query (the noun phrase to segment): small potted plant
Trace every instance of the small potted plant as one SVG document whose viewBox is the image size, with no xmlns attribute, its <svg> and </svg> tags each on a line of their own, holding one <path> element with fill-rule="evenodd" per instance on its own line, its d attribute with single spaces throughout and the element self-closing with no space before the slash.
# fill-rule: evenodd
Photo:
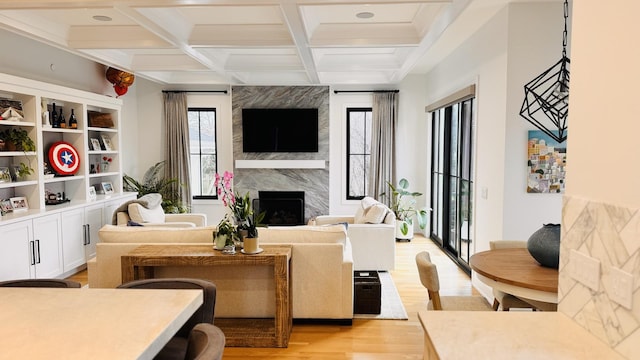
<svg viewBox="0 0 640 360">
<path fill-rule="evenodd" d="M 259 248 L 258 229 L 266 213 L 262 212 L 255 217 L 251 216 L 247 217 L 246 231 L 246 235 L 243 239 L 243 252 L 249 254 L 256 254 L 262 252 L 262 249 Z"/>
<path fill-rule="evenodd" d="M 219 250 L 223 250 L 226 245 L 233 245 L 233 239 L 236 232 L 236 227 L 233 223 L 228 214 L 218 223 L 216 230 L 213 233 L 214 245 L 214 249 Z"/>
<path fill-rule="evenodd" d="M 24 129 L 16 128 L 12 128 L 0 132 L 0 137 L 4 142 L 5 145 L 4 148 L 5 151 L 21 151 L 26 152 L 35 151 L 35 144 L 33 140 L 29 137 L 28 132 Z"/>
<path fill-rule="evenodd" d="M 390 207 L 396 216 L 396 239 L 406 240 L 410 241 L 413 237 L 413 218 L 416 218 L 421 229 L 425 229 L 427 218 L 427 209 L 416 209 L 416 198 L 424 194 L 417 192 L 412 192 L 408 190 L 409 184 L 408 180 L 402 178 L 395 187 L 391 182 L 387 182 L 391 192 L 391 202 Z"/>
<path fill-rule="evenodd" d="M 35 171 L 34 169 L 30 167 L 30 163 L 29 165 L 24 163 L 25 162 L 20 162 L 20 164 L 15 166 L 14 169 L 17 180 L 21 180 L 20 181 L 24 180 Z"/>
</svg>

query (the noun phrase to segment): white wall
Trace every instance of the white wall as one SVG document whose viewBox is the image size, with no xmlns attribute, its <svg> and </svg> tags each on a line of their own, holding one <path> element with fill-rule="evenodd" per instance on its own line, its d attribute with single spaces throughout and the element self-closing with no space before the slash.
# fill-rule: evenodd
<svg viewBox="0 0 640 360">
<path fill-rule="evenodd" d="M 487 250 L 492 239 L 514 239 L 525 240 L 544 223 L 560 223 L 562 202 L 560 195 L 526 193 L 527 168 L 526 164 L 527 130 L 536 129 L 518 115 L 524 96 L 523 85 L 560 59 L 562 39 L 562 4 L 544 3 L 521 3 L 511 4 L 497 13 L 494 17 L 426 76 L 427 103 L 432 103 L 470 84 L 476 84 L 476 126 L 475 149 L 476 153 L 475 170 L 475 252 Z M 474 279 L 473 283 L 487 298 L 491 296 L 491 289 Z"/>
<path fill-rule="evenodd" d="M 409 182 L 409 190 L 424 193 L 421 197 L 417 198 L 417 208 L 430 207 L 430 179 L 431 159 L 430 150 L 431 146 L 430 117 L 425 111 L 426 99 L 425 77 L 421 75 L 408 75 L 398 87 L 399 91 L 398 132 L 397 130 L 398 139 L 396 147 L 397 155 L 396 169 L 397 179 L 406 178 Z M 429 223 L 424 230 L 419 228 L 417 221 L 414 221 L 415 233 L 428 233 Z"/>
<path fill-rule="evenodd" d="M 513 4 L 509 6 L 508 36 L 507 87 L 505 155 L 504 208 L 504 239 L 520 239 L 525 240 L 545 223 L 560 223 L 561 219 L 562 194 L 535 194 L 526 192 L 527 182 L 526 172 L 527 146 L 527 131 L 537 129 L 521 117 L 519 113 L 524 97 L 523 86 L 561 59 L 563 22 L 563 3 L 545 3 L 541 4 Z M 568 167 L 572 169 L 573 165 L 569 154 Z M 571 153 L 573 149 L 568 147 L 567 152 Z"/>
<path fill-rule="evenodd" d="M 475 117 L 476 121 L 475 148 L 476 155 L 475 168 L 475 227 L 476 251 L 488 249 L 488 241 L 503 238 L 503 213 L 505 158 L 505 139 L 504 130 L 506 119 L 506 77 L 507 55 L 506 51 L 508 11 L 504 9 L 498 13 L 472 37 L 428 74 L 425 81 L 427 92 L 426 101 L 430 104 L 466 86 L 476 83 Z M 485 200 L 479 196 L 481 188 L 486 188 L 488 196 Z"/>
<path fill-rule="evenodd" d="M 335 94 L 331 90 L 330 95 L 330 159 L 329 166 L 330 178 L 329 185 L 330 189 L 329 200 L 329 213 L 332 215 L 354 215 L 360 203 L 360 200 L 346 200 L 346 159 L 345 155 L 347 151 L 346 136 L 347 138 L 347 124 L 346 109 L 352 107 L 372 107 L 372 93 L 343 93 Z"/>
</svg>

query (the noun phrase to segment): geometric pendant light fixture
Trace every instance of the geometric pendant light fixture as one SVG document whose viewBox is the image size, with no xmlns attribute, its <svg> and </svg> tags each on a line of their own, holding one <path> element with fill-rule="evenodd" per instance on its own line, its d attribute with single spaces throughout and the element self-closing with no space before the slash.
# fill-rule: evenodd
<svg viewBox="0 0 640 360">
<path fill-rule="evenodd" d="M 567 36 L 568 0 L 564 0 L 564 24 L 562 58 L 554 65 L 539 75 L 524 86 L 525 96 L 520 112 L 522 117 L 559 143 L 564 142 L 567 137 L 566 133 L 567 127 L 569 92 L 569 69 L 570 59 L 566 56 Z"/>
</svg>

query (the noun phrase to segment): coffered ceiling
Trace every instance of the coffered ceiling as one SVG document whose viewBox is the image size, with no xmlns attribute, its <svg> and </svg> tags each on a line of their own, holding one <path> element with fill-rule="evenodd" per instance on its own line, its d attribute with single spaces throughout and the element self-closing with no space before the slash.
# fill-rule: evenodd
<svg viewBox="0 0 640 360">
<path fill-rule="evenodd" d="M 98 62 L 165 84 L 250 84 L 254 85 L 353 84 L 397 84 L 410 72 L 426 72 L 486 21 L 510 0 L 432 0 L 410 1 L 353 0 L 349 1 L 325 0 L 146 0 L 131 1 L 82 0 L 32 0 L 10 1 L 0 0 L 0 26 L 10 31 L 53 45 Z"/>
</svg>

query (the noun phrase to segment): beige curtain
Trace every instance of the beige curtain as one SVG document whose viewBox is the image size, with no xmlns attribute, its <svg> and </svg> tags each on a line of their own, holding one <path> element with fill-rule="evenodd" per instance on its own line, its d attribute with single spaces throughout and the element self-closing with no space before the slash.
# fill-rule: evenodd
<svg viewBox="0 0 640 360">
<path fill-rule="evenodd" d="M 178 93 L 168 92 L 163 94 L 163 107 L 166 133 L 165 162 L 165 171 L 167 178 L 179 180 L 178 181 L 172 191 L 179 194 L 182 203 L 189 209 L 191 208 L 190 174 L 189 163 L 189 136 L 188 117 L 187 98 L 186 93 Z"/>
<path fill-rule="evenodd" d="M 390 196 L 379 197 L 382 192 L 388 194 L 388 190 L 387 180 L 396 184 L 395 173 L 395 139 L 397 130 L 399 95 L 394 92 L 373 93 L 372 124 L 370 169 L 369 174 L 367 194 L 378 199 L 389 206 Z"/>
</svg>

